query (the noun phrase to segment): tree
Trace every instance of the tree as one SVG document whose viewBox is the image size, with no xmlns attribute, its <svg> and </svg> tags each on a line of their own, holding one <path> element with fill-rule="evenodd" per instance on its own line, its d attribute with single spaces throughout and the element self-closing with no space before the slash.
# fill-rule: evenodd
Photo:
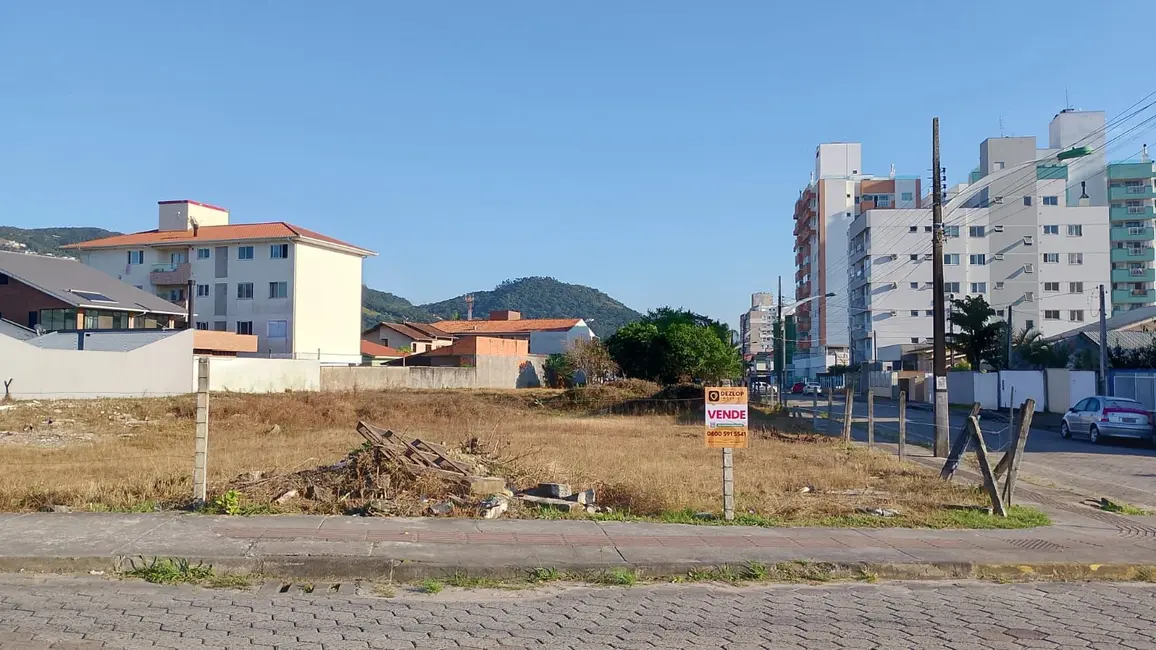
<svg viewBox="0 0 1156 650">
<path fill-rule="evenodd" d="M 719 339 L 728 345 L 731 345 L 731 330 L 727 324 L 714 320 L 706 316 L 683 309 L 676 309 L 669 307 L 661 307 L 650 311 L 642 318 L 642 322 L 653 324 L 662 332 L 675 325 L 682 324 L 709 328 Z"/>
<path fill-rule="evenodd" d="M 1071 353 L 1070 348 L 1062 343 L 1049 343 L 1044 338 L 1041 331 L 1034 329 L 1021 329 L 1013 338 L 1013 350 L 1018 360 L 1034 369 L 1055 368 L 1064 368 L 1068 366 Z"/>
<path fill-rule="evenodd" d="M 827 374 L 832 375 L 840 375 L 848 373 L 851 369 L 849 365 L 841 364 L 835 364 L 827 368 Z"/>
<path fill-rule="evenodd" d="M 981 363 L 985 361 L 996 368 L 1004 366 L 999 352 L 1002 340 L 1006 346 L 1006 338 L 1001 337 L 1005 327 L 1002 322 L 991 320 L 997 314 L 982 296 L 969 296 L 963 299 L 952 299 L 952 308 L 949 320 L 957 330 L 950 338 L 949 344 L 954 348 L 963 352 L 972 368 L 979 368 Z"/>
<path fill-rule="evenodd" d="M 547 376 L 548 385 L 559 387 L 565 387 L 573 384 L 573 369 L 570 365 L 566 355 L 559 353 L 549 354 L 543 365 L 544 370 Z"/>
<path fill-rule="evenodd" d="M 729 342 L 729 328 L 706 317 L 683 310 L 663 308 L 651 312 L 639 322 L 624 326 L 606 341 L 606 347 L 612 359 L 625 376 L 668 383 L 698 379 L 709 381 L 740 377 L 742 370 L 742 361 L 737 350 Z"/>
<path fill-rule="evenodd" d="M 662 381 L 666 344 L 656 325 L 650 323 L 636 322 L 624 326 L 607 339 L 605 345 L 612 359 L 626 376 L 656 381 Z"/>
<path fill-rule="evenodd" d="M 719 338 L 716 332 L 709 327 L 678 323 L 670 327 L 665 335 L 669 352 L 666 359 L 665 379 L 683 382 L 699 379 L 705 382 L 711 382 L 738 377 L 741 373 L 742 363 L 736 350 Z"/>
<path fill-rule="evenodd" d="M 577 339 L 571 344 L 565 354 L 566 364 L 576 372 L 581 372 L 587 384 L 600 383 L 617 372 L 618 366 L 611 357 L 605 345 L 599 341 L 593 340 Z"/>
</svg>

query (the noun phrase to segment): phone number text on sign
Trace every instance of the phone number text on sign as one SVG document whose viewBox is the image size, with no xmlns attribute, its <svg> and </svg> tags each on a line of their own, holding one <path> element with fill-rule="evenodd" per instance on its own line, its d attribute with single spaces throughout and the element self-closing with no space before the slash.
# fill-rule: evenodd
<svg viewBox="0 0 1156 650">
<path fill-rule="evenodd" d="M 705 392 L 705 445 L 709 448 L 746 448 L 748 437 L 748 397 L 746 388 L 726 387 L 706 387 Z"/>
</svg>

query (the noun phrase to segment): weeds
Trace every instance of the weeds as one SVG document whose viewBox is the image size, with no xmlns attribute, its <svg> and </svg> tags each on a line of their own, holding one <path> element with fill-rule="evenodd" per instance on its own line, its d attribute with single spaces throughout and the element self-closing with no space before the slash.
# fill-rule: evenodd
<svg viewBox="0 0 1156 650">
<path fill-rule="evenodd" d="M 211 508 L 215 513 L 229 515 L 238 515 L 241 511 L 241 505 L 242 493 L 236 490 L 230 490 L 220 495 L 211 502 Z"/>
<path fill-rule="evenodd" d="M 459 588 L 497 588 L 508 587 L 510 584 L 486 577 L 473 577 L 469 576 L 464 572 L 456 572 L 445 580 L 446 585 Z"/>
<path fill-rule="evenodd" d="M 1121 502 L 1115 502 L 1105 498 L 1100 501 L 1100 508 L 1105 511 L 1120 514 L 1136 516 L 1146 516 L 1154 514 L 1147 510 L 1133 505 Z"/>
<path fill-rule="evenodd" d="M 373 589 L 375 595 L 385 598 L 392 598 L 396 597 L 396 592 L 394 586 L 391 584 L 376 584 Z"/>
<path fill-rule="evenodd" d="M 527 578 L 528 582 L 533 583 L 541 583 L 558 581 L 562 579 L 562 575 L 555 567 L 539 567 L 530 571 Z"/>
<path fill-rule="evenodd" d="M 202 563 L 193 566 L 186 558 L 154 558 L 150 561 L 146 561 L 144 557 L 140 557 L 141 566 L 132 561 L 132 568 L 123 572 L 123 576 L 139 578 L 154 584 L 175 584 L 188 583 L 199 584 L 214 578 L 214 572 L 211 566 L 207 566 Z"/>
<path fill-rule="evenodd" d="M 590 577 L 589 582 L 600 585 L 613 586 L 633 586 L 639 581 L 640 575 L 636 569 L 618 568 L 614 568 L 599 572 Z"/>
<path fill-rule="evenodd" d="M 251 587 L 254 580 L 254 576 L 247 574 L 224 574 L 222 575 L 213 575 L 206 579 L 202 582 L 203 586 L 216 589 L 247 589 Z"/>
<path fill-rule="evenodd" d="M 443 583 L 434 579 L 424 579 L 420 585 L 420 590 L 425 593 L 435 595 L 443 591 L 444 587 Z"/>
</svg>

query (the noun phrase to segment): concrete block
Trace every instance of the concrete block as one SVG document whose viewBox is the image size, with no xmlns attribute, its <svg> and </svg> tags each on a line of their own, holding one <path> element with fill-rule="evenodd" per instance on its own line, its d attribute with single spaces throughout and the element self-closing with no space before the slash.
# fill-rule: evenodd
<svg viewBox="0 0 1156 650">
<path fill-rule="evenodd" d="M 568 484 L 550 483 L 540 483 L 538 487 L 537 492 L 542 496 L 557 499 L 564 499 L 571 496 L 573 492 Z"/>
<path fill-rule="evenodd" d="M 585 506 L 575 501 L 554 498 L 529 495 L 521 495 L 516 497 L 524 503 L 531 505 L 543 506 L 550 507 L 567 512 L 580 512 L 584 510 Z"/>
<path fill-rule="evenodd" d="M 503 494 L 506 490 L 506 480 L 498 477 L 486 477 L 472 476 L 467 478 L 470 495 L 481 496 L 496 494 Z"/>
</svg>

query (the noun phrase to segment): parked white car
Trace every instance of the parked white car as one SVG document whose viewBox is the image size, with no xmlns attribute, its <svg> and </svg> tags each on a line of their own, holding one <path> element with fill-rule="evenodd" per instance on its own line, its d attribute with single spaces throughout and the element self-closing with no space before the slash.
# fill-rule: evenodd
<svg viewBox="0 0 1156 650">
<path fill-rule="evenodd" d="M 1139 401 L 1125 398 L 1102 396 L 1094 396 L 1082 400 L 1068 410 L 1061 422 L 1061 436 L 1068 439 L 1074 435 L 1087 436 L 1092 443 L 1098 443 L 1104 437 L 1137 438 L 1156 442 L 1149 412 Z"/>
<path fill-rule="evenodd" d="M 808 382 L 804 384 L 802 392 L 805 395 L 823 395 L 823 388 L 820 384 L 812 382 Z"/>
</svg>

